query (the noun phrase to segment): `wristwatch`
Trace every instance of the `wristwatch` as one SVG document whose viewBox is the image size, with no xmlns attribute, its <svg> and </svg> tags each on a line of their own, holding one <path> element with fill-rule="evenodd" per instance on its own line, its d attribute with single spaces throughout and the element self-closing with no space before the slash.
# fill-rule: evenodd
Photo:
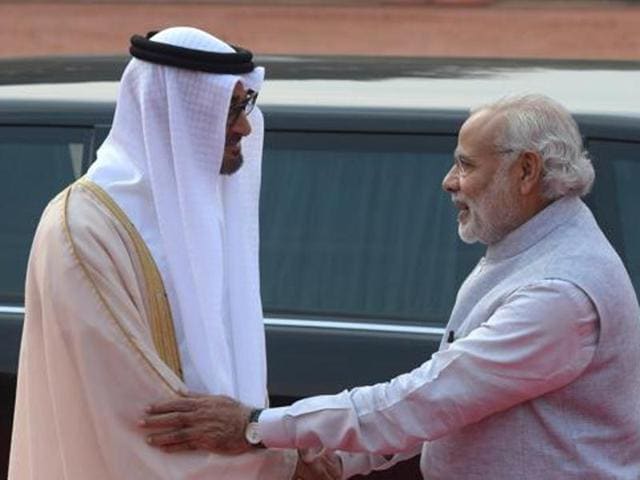
<svg viewBox="0 0 640 480">
<path fill-rule="evenodd" d="M 258 448 L 266 448 L 262 441 L 260 436 L 258 420 L 261 413 L 264 409 L 253 409 L 250 413 L 248 418 L 248 422 L 244 432 L 245 436 L 245 440 L 252 446 Z"/>
</svg>

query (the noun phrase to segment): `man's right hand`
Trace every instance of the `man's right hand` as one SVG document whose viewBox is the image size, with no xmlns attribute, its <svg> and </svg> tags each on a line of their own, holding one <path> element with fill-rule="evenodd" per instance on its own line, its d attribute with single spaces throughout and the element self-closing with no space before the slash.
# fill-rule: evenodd
<svg viewBox="0 0 640 480">
<path fill-rule="evenodd" d="M 325 449 L 319 450 L 299 450 L 299 456 L 297 465 L 292 480 L 337 480 L 341 478 L 342 470 L 341 459 L 334 453 Z"/>
<path fill-rule="evenodd" d="M 140 420 L 139 425 L 143 428 L 156 430 L 147 436 L 147 442 L 151 445 L 163 449 L 167 452 L 175 452 L 198 449 L 229 454 L 237 454 L 246 452 L 252 449 L 245 439 L 244 434 L 251 409 L 230 397 L 192 394 L 184 397 L 154 404 L 147 407 L 145 417 Z"/>
</svg>

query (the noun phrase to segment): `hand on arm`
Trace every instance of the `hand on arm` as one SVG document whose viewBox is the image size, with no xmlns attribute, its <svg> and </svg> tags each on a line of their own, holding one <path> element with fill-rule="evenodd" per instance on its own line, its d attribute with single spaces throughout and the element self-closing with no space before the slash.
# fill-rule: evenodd
<svg viewBox="0 0 640 480">
<path fill-rule="evenodd" d="M 243 453 L 253 448 L 245 438 L 245 432 L 252 409 L 226 396 L 214 396 L 192 395 L 178 399 L 152 405 L 146 409 L 147 414 L 140 422 L 141 427 L 155 430 L 146 437 L 149 444 L 161 448 L 168 453 L 186 450 L 205 450 L 222 453 L 235 454 Z M 300 450 L 297 464 L 293 480 L 336 480 L 341 478 L 341 460 L 335 453 L 323 450 L 318 451 Z"/>
<path fill-rule="evenodd" d="M 155 431 L 147 436 L 147 442 L 168 452 L 199 449 L 224 453 L 236 454 L 246 452 L 252 448 L 245 438 L 245 432 L 251 409 L 231 398 L 224 396 L 191 395 L 178 399 L 152 405 L 145 410 L 147 414 L 140 422 L 140 426 Z"/>
<path fill-rule="evenodd" d="M 260 437 L 272 446 L 283 448 L 325 446 L 331 449 L 389 454 L 409 450 L 427 440 L 441 436 L 495 413 L 562 387 L 576 378 L 590 362 L 597 344 L 598 320 L 594 306 L 584 292 L 567 282 L 551 279 L 524 287 L 513 293 L 489 319 L 417 369 L 383 384 L 358 388 L 335 395 L 305 399 L 289 407 L 272 409 L 263 412 L 260 423 Z M 190 397 L 166 404 L 153 406 L 144 426 L 165 430 L 149 437 L 150 443 L 169 450 L 203 448 L 224 453 L 242 452 L 250 448 L 244 437 L 250 409 L 226 397 Z"/>
</svg>

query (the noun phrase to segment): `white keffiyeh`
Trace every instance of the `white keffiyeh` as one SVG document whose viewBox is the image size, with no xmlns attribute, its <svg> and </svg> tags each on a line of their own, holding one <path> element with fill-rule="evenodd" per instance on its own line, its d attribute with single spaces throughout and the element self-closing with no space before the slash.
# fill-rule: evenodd
<svg viewBox="0 0 640 480">
<path fill-rule="evenodd" d="M 211 74 L 148 63 L 134 58 L 129 63 L 122 77 L 113 126 L 87 176 L 107 191 L 129 217 L 149 247 L 163 278 L 171 307 L 186 384 L 193 391 L 229 395 L 249 405 L 263 406 L 266 400 L 266 368 L 264 331 L 259 287 L 258 228 L 258 211 L 263 133 L 262 113 L 256 107 L 249 117 L 253 132 L 242 140 L 244 164 L 236 174 L 225 176 L 219 174 L 223 156 L 227 116 L 233 89 L 239 80 L 247 89 L 260 90 L 265 71 L 260 67 L 245 75 Z M 186 27 L 174 27 L 156 34 L 151 40 L 188 48 L 223 53 L 234 52 L 229 45 L 202 31 Z"/>
</svg>

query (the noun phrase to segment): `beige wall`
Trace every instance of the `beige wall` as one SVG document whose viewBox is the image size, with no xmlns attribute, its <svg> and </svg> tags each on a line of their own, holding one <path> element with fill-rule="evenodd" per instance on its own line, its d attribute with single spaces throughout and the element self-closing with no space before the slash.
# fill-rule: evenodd
<svg viewBox="0 0 640 480">
<path fill-rule="evenodd" d="M 285 0 L 251 0 L 251 5 L 234 0 L 231 4 L 213 0 L 199 2 L 136 0 L 116 2 L 72 0 L 62 2 L 51 0 L 24 0 L 11 2 L 0 0 L 0 57 L 47 55 L 126 53 L 130 35 L 175 25 L 191 25 L 205 29 L 230 42 L 249 47 L 257 53 L 398 55 L 413 56 L 565 58 L 598 58 L 640 60 L 640 6 L 564 1 L 528 2 L 499 0 L 484 6 L 434 4 L 413 0 L 342 0 L 338 6 L 321 0 L 320 4 L 284 5 Z"/>
</svg>

